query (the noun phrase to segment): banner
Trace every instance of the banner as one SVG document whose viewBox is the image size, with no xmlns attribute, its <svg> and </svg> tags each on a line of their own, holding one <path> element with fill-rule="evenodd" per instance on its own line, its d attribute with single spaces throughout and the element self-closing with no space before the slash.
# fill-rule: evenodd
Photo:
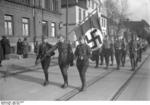
<svg viewBox="0 0 150 105">
<path fill-rule="evenodd" d="M 85 21 L 85 22 L 75 29 L 75 33 L 78 39 L 80 36 L 85 36 L 86 42 L 90 47 L 92 50 L 93 51 L 98 49 L 101 48 L 101 47 L 103 43 L 103 36 L 101 30 L 101 28 L 98 15 L 96 12 L 95 14 L 88 18 L 89 19 Z"/>
</svg>

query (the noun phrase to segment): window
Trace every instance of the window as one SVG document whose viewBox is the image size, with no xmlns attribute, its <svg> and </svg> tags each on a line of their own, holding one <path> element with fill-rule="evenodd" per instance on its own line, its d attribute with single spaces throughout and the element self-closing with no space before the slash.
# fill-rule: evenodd
<svg viewBox="0 0 150 105">
<path fill-rule="evenodd" d="M 99 7 L 99 12 L 101 12 L 101 7 Z"/>
<path fill-rule="evenodd" d="M 94 9 L 94 1 L 92 1 L 92 9 Z"/>
<path fill-rule="evenodd" d="M 82 15 L 81 13 L 81 9 L 79 7 L 79 22 L 81 22 L 82 18 L 81 14 Z"/>
<path fill-rule="evenodd" d="M 13 17 L 9 15 L 5 15 L 4 18 L 5 23 L 4 21 L 5 34 L 6 35 L 12 36 L 13 34 Z"/>
<path fill-rule="evenodd" d="M 58 0 L 52 0 L 50 1 L 51 7 L 51 11 L 58 11 Z"/>
<path fill-rule="evenodd" d="M 42 35 L 47 36 L 48 36 L 48 22 L 46 21 L 42 21 Z"/>
<path fill-rule="evenodd" d="M 55 2 L 55 11 L 59 12 L 58 11 L 58 0 L 54 0 Z"/>
<path fill-rule="evenodd" d="M 27 18 L 22 18 L 22 35 L 25 36 L 29 36 L 29 19 Z"/>
<path fill-rule="evenodd" d="M 86 15 L 85 10 L 83 10 L 83 19 L 85 19 Z"/>
<path fill-rule="evenodd" d="M 104 19 L 104 27 L 106 27 L 106 19 Z"/>
<path fill-rule="evenodd" d="M 41 4 L 42 8 L 53 11 L 57 11 L 58 13 L 58 0 L 41 0 Z"/>
<path fill-rule="evenodd" d="M 88 7 L 92 6 L 91 5 L 91 2 L 90 1 L 92 0 L 88 0 Z"/>
<path fill-rule="evenodd" d="M 56 37 L 56 23 L 52 22 L 51 25 L 51 35 L 52 37 Z"/>
<path fill-rule="evenodd" d="M 41 0 L 41 4 L 42 8 L 45 8 L 45 0 Z"/>
<path fill-rule="evenodd" d="M 21 4 L 30 5 L 30 0 L 6 0 L 8 1 Z"/>
<path fill-rule="evenodd" d="M 55 0 L 51 0 L 51 10 L 54 11 L 55 6 L 54 3 L 55 5 Z"/>
<path fill-rule="evenodd" d="M 21 2 L 25 4 L 30 4 L 30 0 L 18 0 Z"/>
<path fill-rule="evenodd" d="M 96 3 L 94 1 L 94 10 L 96 7 Z"/>
<path fill-rule="evenodd" d="M 49 0 L 41 0 L 41 5 L 43 9 L 47 9 L 48 11 L 50 8 L 50 4 Z"/>
</svg>

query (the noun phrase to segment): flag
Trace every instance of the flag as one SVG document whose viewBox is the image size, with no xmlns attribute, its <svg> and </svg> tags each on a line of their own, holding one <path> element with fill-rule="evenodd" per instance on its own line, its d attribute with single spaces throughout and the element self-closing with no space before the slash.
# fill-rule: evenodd
<svg viewBox="0 0 150 105">
<path fill-rule="evenodd" d="M 99 20 L 98 13 L 95 13 L 95 14 L 88 18 L 85 22 L 75 29 L 75 33 L 78 39 L 80 36 L 85 36 L 86 42 L 90 47 L 93 51 L 98 49 L 102 46 L 103 42 L 103 37 L 100 24 Z"/>
</svg>

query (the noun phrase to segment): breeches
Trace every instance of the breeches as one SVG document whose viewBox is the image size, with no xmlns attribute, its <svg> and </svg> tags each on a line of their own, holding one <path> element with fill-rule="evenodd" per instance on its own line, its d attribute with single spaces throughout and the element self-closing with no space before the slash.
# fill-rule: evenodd
<svg viewBox="0 0 150 105">
<path fill-rule="evenodd" d="M 44 59 L 41 63 L 43 71 L 45 76 L 45 80 L 48 81 L 48 70 L 50 63 L 51 59 L 48 57 Z"/>
<path fill-rule="evenodd" d="M 116 61 L 118 66 L 120 66 L 121 56 L 121 50 L 117 49 L 115 51 L 115 55 Z"/>
</svg>

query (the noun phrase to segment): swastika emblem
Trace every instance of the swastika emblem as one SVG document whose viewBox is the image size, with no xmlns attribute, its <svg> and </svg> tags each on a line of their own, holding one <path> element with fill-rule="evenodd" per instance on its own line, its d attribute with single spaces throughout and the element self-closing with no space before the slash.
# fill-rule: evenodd
<svg viewBox="0 0 150 105">
<path fill-rule="evenodd" d="M 93 51 L 98 49 L 101 48 L 101 47 L 103 43 L 103 36 L 100 30 L 96 28 L 92 28 L 88 30 L 85 34 L 86 42 L 90 47 Z"/>
</svg>

